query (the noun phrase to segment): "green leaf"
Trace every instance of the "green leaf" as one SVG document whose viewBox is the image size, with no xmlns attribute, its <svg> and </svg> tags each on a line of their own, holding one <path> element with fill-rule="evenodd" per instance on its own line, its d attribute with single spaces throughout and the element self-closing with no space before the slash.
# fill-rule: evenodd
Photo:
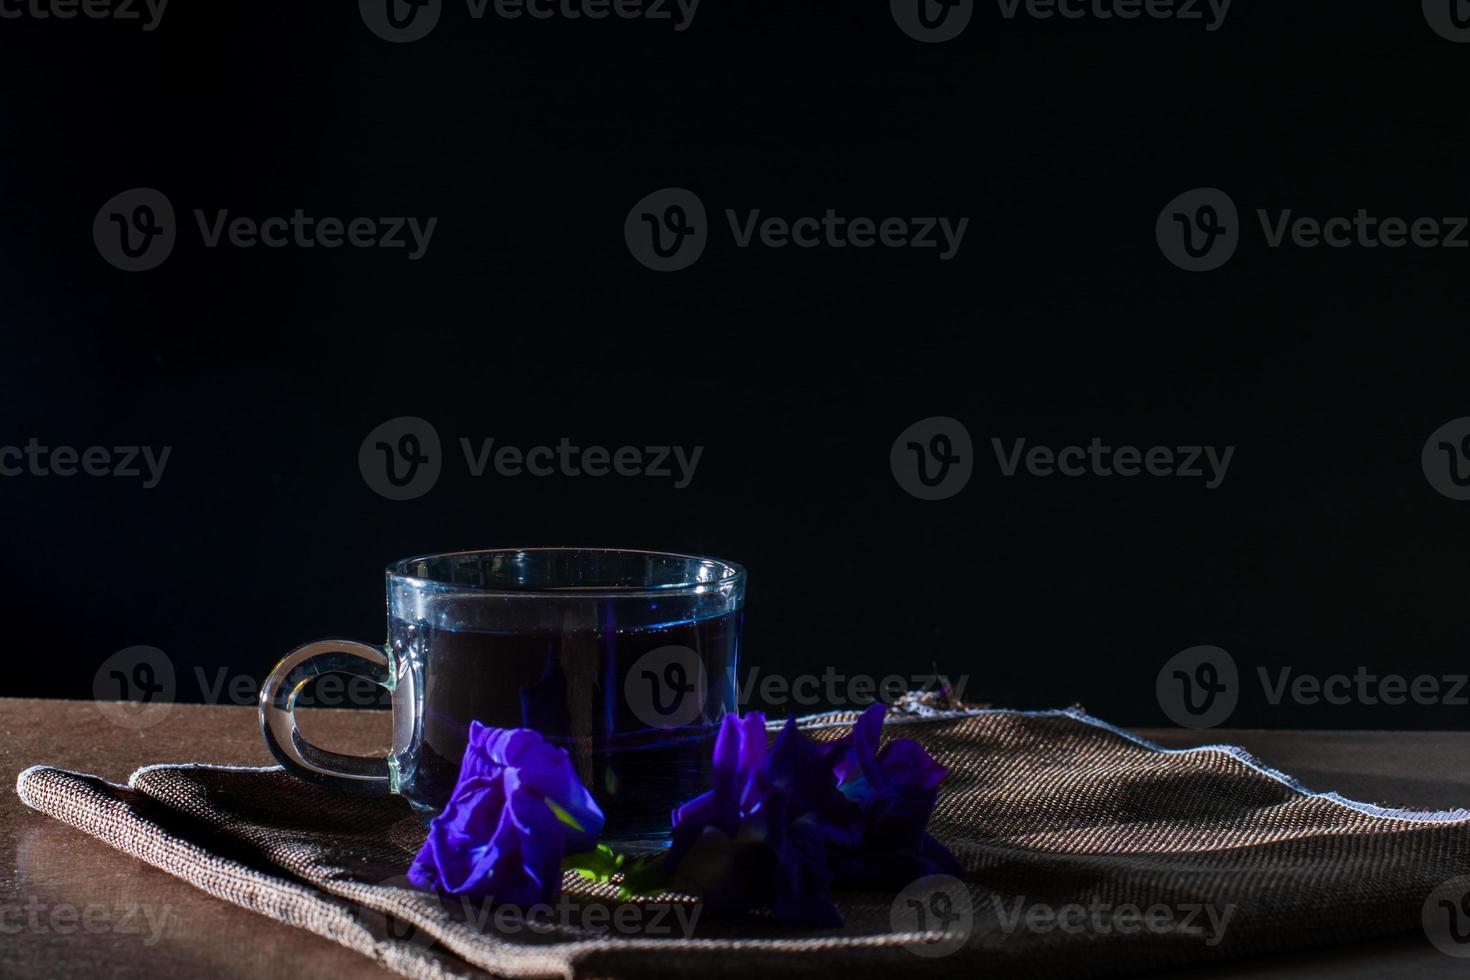
<svg viewBox="0 0 1470 980">
<path fill-rule="evenodd" d="M 635 896 L 649 896 L 672 890 L 676 880 L 666 867 L 665 852 L 624 861 L 619 899 L 626 900 Z"/>
<path fill-rule="evenodd" d="M 563 862 L 563 870 L 573 870 L 586 879 L 599 883 L 608 883 L 620 870 L 625 860 L 623 856 L 615 853 L 606 845 L 598 844 L 594 850 L 566 856 Z"/>
<path fill-rule="evenodd" d="M 619 899 L 625 901 L 637 896 L 650 896 L 675 889 L 676 879 L 665 867 L 665 854 L 661 853 L 634 858 L 614 852 L 608 845 L 599 844 L 594 850 L 566 856 L 562 866 L 563 870 L 571 870 L 588 880 L 601 884 L 611 883 L 614 877 L 621 875 L 619 883 Z"/>
<path fill-rule="evenodd" d="M 570 813 L 550 799 L 546 799 L 545 803 L 552 811 L 559 821 L 570 826 L 580 832 L 584 832 L 585 829 L 580 822 Z"/>
</svg>

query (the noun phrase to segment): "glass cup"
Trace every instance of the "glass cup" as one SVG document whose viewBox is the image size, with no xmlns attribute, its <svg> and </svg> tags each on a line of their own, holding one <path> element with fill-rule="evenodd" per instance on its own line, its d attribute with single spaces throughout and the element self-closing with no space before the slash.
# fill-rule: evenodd
<svg viewBox="0 0 1470 980">
<path fill-rule="evenodd" d="M 746 572 L 734 563 L 684 555 L 605 549 L 536 548 L 462 552 L 410 558 L 387 568 L 388 641 L 382 648 L 331 638 L 300 646 L 279 662 L 260 690 L 260 721 L 268 748 L 288 770 L 301 777 L 350 791 L 401 794 L 425 822 L 442 809 L 457 778 L 472 720 L 497 728 L 531 728 L 565 750 L 607 819 L 601 840 L 623 850 L 642 850 L 667 844 L 672 807 L 708 789 L 714 737 L 725 714 L 736 711 L 736 673 L 742 627 Z M 324 750 L 304 739 L 292 715 L 297 696 L 312 678 L 331 671 L 367 679 L 392 691 L 393 745 L 386 758 L 357 757 Z"/>
</svg>

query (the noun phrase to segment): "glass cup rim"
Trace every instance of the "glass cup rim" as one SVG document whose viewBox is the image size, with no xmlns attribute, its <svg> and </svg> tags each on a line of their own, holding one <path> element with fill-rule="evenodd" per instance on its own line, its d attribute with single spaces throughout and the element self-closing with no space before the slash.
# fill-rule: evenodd
<svg viewBox="0 0 1470 980">
<path fill-rule="evenodd" d="M 646 549 L 560 546 L 482 548 L 422 554 L 390 562 L 385 571 L 390 584 L 421 591 L 512 597 L 571 598 L 631 598 L 645 596 L 689 595 L 719 591 L 743 586 L 747 576 L 745 568 L 736 562 L 705 556 Z M 537 586 L 510 587 L 502 586 L 489 587 L 467 583 L 448 582 L 407 574 L 406 569 L 415 563 L 432 560 L 480 555 L 589 553 L 669 559 L 715 566 L 721 570 L 717 578 L 703 581 L 689 581 L 628 587 L 576 588 Z"/>
</svg>

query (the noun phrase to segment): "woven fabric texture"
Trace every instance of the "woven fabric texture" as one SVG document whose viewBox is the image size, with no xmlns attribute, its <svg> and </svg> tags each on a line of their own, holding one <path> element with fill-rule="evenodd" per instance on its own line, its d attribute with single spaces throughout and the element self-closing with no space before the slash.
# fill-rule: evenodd
<svg viewBox="0 0 1470 980">
<path fill-rule="evenodd" d="M 851 977 L 960 976 L 993 969 L 1059 977 L 1113 976 L 1417 931 L 1425 897 L 1447 878 L 1470 873 L 1470 813 L 1394 812 L 1315 793 L 1225 746 L 1177 752 L 1160 749 L 1075 711 L 1029 713 L 985 710 L 890 717 L 884 736 L 914 738 L 950 770 L 929 830 L 952 849 L 966 869 L 965 878 L 918 881 L 902 892 L 839 892 L 844 928 L 806 933 L 778 928 L 759 915 L 717 918 L 690 896 L 664 895 L 620 904 L 614 889 L 568 874 L 561 904 L 550 909 L 511 910 L 440 899 L 411 889 L 403 875 L 425 832 L 400 798 L 347 795 L 297 780 L 279 768 L 250 769 L 192 764 L 145 767 L 120 786 L 93 776 L 38 766 L 21 773 L 16 787 L 25 803 L 224 900 L 348 945 L 406 977 L 774 977 L 821 972 Z M 819 741 L 843 735 L 854 715 L 807 718 L 802 725 Z"/>
</svg>

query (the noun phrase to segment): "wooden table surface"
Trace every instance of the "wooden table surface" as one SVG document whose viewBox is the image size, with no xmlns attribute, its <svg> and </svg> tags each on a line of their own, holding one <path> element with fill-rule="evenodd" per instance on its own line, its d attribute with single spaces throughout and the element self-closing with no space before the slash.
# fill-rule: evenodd
<svg viewBox="0 0 1470 980">
<path fill-rule="evenodd" d="M 0 977 L 40 978 L 275 977 L 391 977 L 369 960 L 318 937 L 250 913 L 200 892 L 57 821 L 27 809 L 11 790 L 0 796 Z M 47 764 L 123 781 L 140 764 L 203 761 L 231 764 L 270 764 L 251 707 L 172 705 L 157 724 L 141 731 L 108 723 L 94 702 L 0 699 L 0 767 L 9 779 L 33 764 Z M 1313 789 L 1334 789 L 1353 799 L 1422 809 L 1470 805 L 1470 733 L 1303 732 L 1224 730 L 1203 733 L 1144 731 L 1144 736 L 1173 747 L 1222 742 L 1242 745 L 1273 766 L 1296 776 Z M 1382 976 L 1467 977 L 1470 963 L 1437 952 L 1422 935 L 1402 939 L 1189 972 L 1190 979 L 1306 976 L 1375 980 Z M 389 718 L 383 711 L 301 711 L 303 731 L 323 746 L 359 753 L 381 752 L 389 739 Z"/>
</svg>

